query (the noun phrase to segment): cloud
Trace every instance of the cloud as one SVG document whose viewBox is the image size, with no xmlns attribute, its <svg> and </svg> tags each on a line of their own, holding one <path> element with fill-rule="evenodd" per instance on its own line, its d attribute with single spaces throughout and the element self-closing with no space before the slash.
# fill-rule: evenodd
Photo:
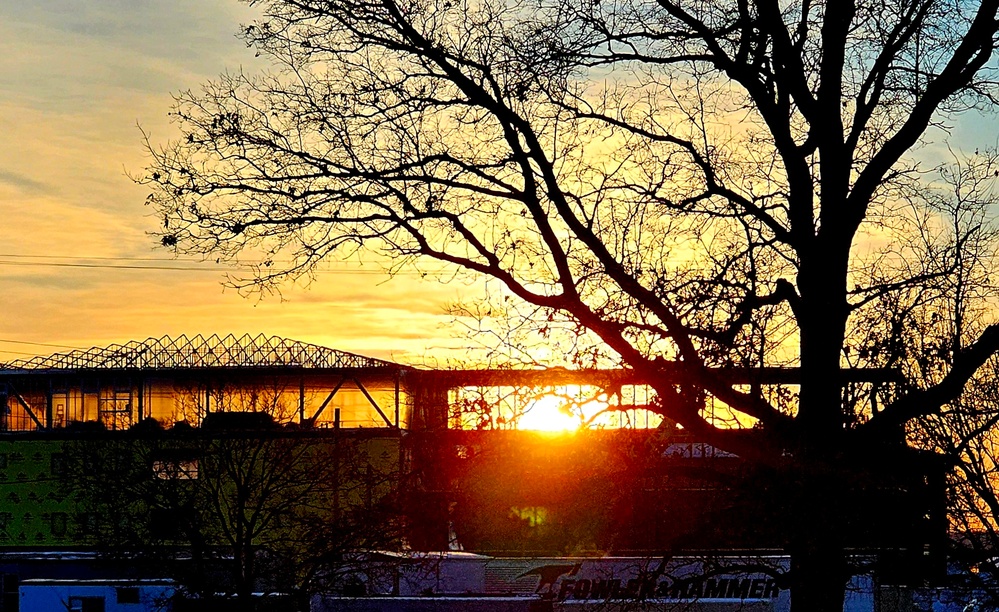
<svg viewBox="0 0 999 612">
<path fill-rule="evenodd" d="M 49 272 L 42 266 L 36 279 L 22 273 L 10 279 L 7 268 L 0 263 L 0 275 L 6 279 L 4 304 L 0 309 L 0 339 L 28 339 L 41 342 L 56 342 L 77 346 L 96 346 L 161 335 L 232 333 L 264 333 L 323 344 L 348 351 L 379 356 L 422 355 L 428 346 L 441 343 L 442 328 L 451 318 L 440 308 L 434 309 L 422 304 L 410 309 L 412 294 L 386 290 L 378 301 L 381 279 L 369 275 L 322 278 L 307 292 L 317 299 L 297 301 L 298 291 L 291 291 L 286 300 L 242 298 L 231 291 L 222 292 L 218 274 L 130 270 L 80 270 Z M 356 303 L 351 297 L 355 295 L 369 296 Z M 0 353 L 0 360 L 10 356 Z"/>
<path fill-rule="evenodd" d="M 450 345 L 443 304 L 454 299 L 459 289 L 421 281 L 405 273 L 387 282 L 374 265 L 359 274 L 339 265 L 321 274 L 309 288 L 287 287 L 283 299 L 245 299 L 233 291 L 222 291 L 222 273 L 75 267 L 71 264 L 141 265 L 140 259 L 169 257 L 147 233 L 159 224 L 143 205 L 146 189 L 133 183 L 125 172 L 141 173 L 147 161 L 137 123 L 152 134 L 153 142 L 163 142 L 175 133 L 167 117 L 174 92 L 196 87 L 227 69 L 256 70 L 262 64 L 234 35 L 240 23 L 252 21 L 255 9 L 231 0 L 101 0 L 41 0 L 0 3 L 0 126 L 5 146 L 0 148 L 0 201 L 6 226 L 0 252 L 21 257 L 0 257 L 0 280 L 5 292 L 0 308 L 0 340 L 32 341 L 86 347 L 164 335 L 228 333 L 267 333 L 382 357 L 425 356 L 429 347 Z M 26 345 L 0 343 L 0 360 L 20 357 Z M 154 263 L 180 267 L 219 266 L 180 261 Z"/>
<path fill-rule="evenodd" d="M 15 172 L 0 169 L 0 183 L 14 188 L 19 191 L 26 192 L 31 194 L 44 193 L 52 192 L 52 187 L 43 182 Z"/>
</svg>

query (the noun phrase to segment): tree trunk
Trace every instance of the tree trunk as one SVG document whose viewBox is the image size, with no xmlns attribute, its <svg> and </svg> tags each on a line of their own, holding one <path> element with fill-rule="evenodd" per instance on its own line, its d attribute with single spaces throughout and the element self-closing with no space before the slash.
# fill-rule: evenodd
<svg viewBox="0 0 999 612">
<path fill-rule="evenodd" d="M 840 240 L 818 239 L 803 259 L 797 280 L 802 300 L 797 314 L 800 332 L 801 381 L 795 439 L 789 440 L 795 465 L 791 466 L 787 521 L 788 547 L 791 557 L 791 607 L 794 612 L 842 612 L 848 575 L 844 544 L 850 520 L 843 513 L 852 507 L 849 502 L 852 491 L 843 468 L 844 421 L 840 367 L 849 314 L 846 284 L 849 257 L 850 233 L 833 234 Z"/>
<path fill-rule="evenodd" d="M 253 601 L 254 581 L 254 551 L 251 545 L 245 544 L 238 548 L 237 556 L 238 558 L 238 570 L 239 574 L 238 578 L 237 595 L 239 599 L 247 605 L 251 605 Z"/>
<path fill-rule="evenodd" d="M 788 549 L 791 559 L 790 576 L 791 606 L 792 612 L 842 612 L 849 573 L 845 550 L 848 520 L 850 488 L 844 484 L 843 475 L 833 466 L 822 469 L 826 463 L 814 455 L 804 466 L 799 466 L 793 481 L 797 486 L 790 492 L 786 525 L 788 530 Z"/>
<path fill-rule="evenodd" d="M 846 298 L 846 285 L 849 244 L 842 249 L 821 249 L 822 255 L 813 255 L 802 262 L 798 280 L 801 302 L 797 315 L 800 332 L 800 362 L 801 382 L 798 412 L 796 421 L 804 448 L 799 451 L 819 455 L 820 460 L 829 457 L 829 447 L 837 444 L 843 431 L 842 386 L 839 375 L 848 318 L 850 313 Z M 832 255 L 840 251 L 843 255 L 839 258 Z"/>
<path fill-rule="evenodd" d="M 842 547 L 822 542 L 813 541 L 803 543 L 800 549 L 791 552 L 791 612 L 843 612 L 846 583 L 848 578 L 846 569 L 847 565 Z M 815 525 L 817 532 L 822 529 L 822 525 Z"/>
</svg>

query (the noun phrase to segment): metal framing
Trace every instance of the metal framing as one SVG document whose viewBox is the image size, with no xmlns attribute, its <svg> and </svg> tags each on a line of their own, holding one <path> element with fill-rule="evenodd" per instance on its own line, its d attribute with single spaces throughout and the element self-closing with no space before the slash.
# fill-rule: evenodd
<svg viewBox="0 0 999 612">
<path fill-rule="evenodd" d="M 400 413 L 400 399 L 399 378 L 397 374 L 394 378 L 394 423 L 368 391 L 358 377 L 343 377 L 328 395 L 313 415 L 307 419 L 304 415 L 304 403 L 300 405 L 301 422 L 310 421 L 316 421 L 336 395 L 347 382 L 351 382 L 362 394 L 389 428 L 399 429 Z M 339 418 L 335 418 L 335 422 L 339 422 Z"/>
<path fill-rule="evenodd" d="M 505 386 L 534 386 L 545 387 L 565 385 L 580 385 L 613 386 L 624 384 L 644 384 L 649 383 L 633 370 L 625 368 L 607 369 L 573 369 L 557 368 L 526 370 L 506 369 L 430 370 L 419 371 L 417 375 L 445 388 Z M 793 367 L 775 367 L 749 368 L 730 367 L 726 368 L 708 368 L 712 375 L 731 384 L 795 385 L 800 383 L 800 369 Z M 839 376 L 842 383 L 893 383 L 903 381 L 899 370 L 884 368 L 853 368 L 839 370 Z M 657 377 L 681 384 L 685 379 L 684 364 L 680 362 L 667 362 L 660 365 Z"/>
<path fill-rule="evenodd" d="M 376 419 L 389 428 L 399 429 L 400 423 L 400 381 L 410 367 L 387 361 L 278 337 L 242 335 L 227 335 L 163 337 L 36 357 L 0 364 L 0 410 L 11 402 L 16 403 L 25 422 L 12 428 L 6 415 L 0 413 L 0 431 L 51 430 L 55 425 L 54 396 L 65 392 L 69 380 L 79 380 L 81 403 L 88 394 L 97 396 L 96 408 L 99 421 L 112 423 L 112 430 L 142 421 L 147 412 L 145 398 L 149 377 L 182 377 L 201 382 L 205 412 L 211 412 L 211 388 L 218 380 L 257 375 L 290 375 L 298 380 L 298 422 L 307 423 L 305 396 L 306 377 L 336 375 L 340 380 L 312 418 L 318 417 L 346 382 L 355 386 L 377 414 Z M 394 407 L 380 406 L 364 386 L 370 375 L 389 380 L 394 387 Z M 30 399 L 20 392 L 23 385 L 32 390 Z M 69 407 L 68 394 L 64 407 Z"/>
<path fill-rule="evenodd" d="M 36 357 L 0 364 L 0 372 L 51 370 L 114 370 L 256 368 L 352 369 L 359 368 L 402 367 L 395 363 L 315 345 L 261 334 L 254 336 L 248 334 L 238 337 L 232 334 L 224 336 L 213 335 L 206 337 L 199 334 L 189 339 L 185 334 L 173 339 L 169 336 L 68 352 Z"/>
<path fill-rule="evenodd" d="M 417 428 L 436 429 L 447 426 L 447 390 L 463 387 L 529 386 L 552 387 L 569 384 L 617 387 L 626 384 L 646 384 L 635 371 L 626 369 L 569 370 L 561 368 L 530 370 L 495 369 L 477 370 L 419 370 L 399 364 L 316 345 L 261 334 L 237 336 L 231 334 L 172 338 L 168 336 L 0 363 L 0 397 L 6 407 L 8 398 L 16 402 L 37 429 L 53 428 L 53 383 L 66 387 L 65 376 L 96 384 L 96 389 L 90 392 L 81 381 L 80 394 L 97 393 L 99 413 L 115 415 L 126 405 L 131 419 L 141 420 L 146 414 L 147 377 L 162 376 L 164 371 L 181 372 L 204 383 L 206 413 L 210 411 L 210 388 L 216 378 L 267 372 L 298 375 L 298 419 L 303 424 L 316 421 L 346 383 L 353 383 L 388 428 L 401 427 L 401 384 L 404 380 Z M 797 368 L 726 368 L 711 370 L 714 375 L 735 384 L 798 384 L 800 372 Z M 340 378 L 311 418 L 306 414 L 305 377 L 313 375 L 335 375 Z M 899 379 L 898 371 L 883 369 L 852 369 L 839 372 L 843 383 L 891 384 Z M 369 374 L 392 380 L 394 406 L 380 406 L 364 386 Z M 685 378 L 683 363 L 663 363 L 656 375 L 680 384 Z M 27 399 L 17 389 L 23 385 L 41 384 L 45 400 Z M 110 398 L 104 398 L 101 383 L 112 385 Z M 0 414 L 0 432 L 8 428 L 7 418 Z M 334 418 L 335 428 L 341 419 Z"/>
</svg>

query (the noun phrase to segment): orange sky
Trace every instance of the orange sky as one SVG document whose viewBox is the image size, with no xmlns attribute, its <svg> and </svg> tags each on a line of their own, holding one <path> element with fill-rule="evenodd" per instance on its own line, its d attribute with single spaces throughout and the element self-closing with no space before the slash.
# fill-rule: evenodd
<svg viewBox="0 0 999 612">
<path fill-rule="evenodd" d="M 375 265 L 356 273 L 356 263 L 322 274 L 310 288 L 287 287 L 283 301 L 246 299 L 223 289 L 217 265 L 173 260 L 146 233 L 157 225 L 143 205 L 146 190 L 131 183 L 125 172 L 140 173 L 145 163 L 138 124 L 151 133 L 153 142 L 163 143 L 173 134 L 166 119 L 173 92 L 195 87 L 225 70 L 257 70 L 262 66 L 234 35 L 240 23 L 252 20 L 250 9 L 234 0 L 34 0 L 0 3 L 0 228 L 0 360 L 166 335 L 262 332 L 406 362 L 463 358 L 465 341 L 457 339 L 443 305 L 476 291 L 459 283 L 445 286 L 407 274 L 388 280 Z M 995 144 L 995 123 L 984 130 L 973 122 L 959 127 L 956 137 L 973 146 Z M 108 266 L 174 266 L 199 270 L 139 270 Z"/>
<path fill-rule="evenodd" d="M 152 133 L 153 142 L 164 142 L 172 133 L 166 117 L 173 92 L 195 87 L 226 69 L 259 69 L 255 55 L 233 36 L 239 24 L 253 18 L 249 8 L 232 0 L 101 0 L 97 2 L 45 0 L 0 4 L 0 196 L 2 235 L 0 256 L 0 361 L 61 350 L 41 343 L 83 348 L 163 335 L 262 332 L 366 354 L 420 363 L 429 355 L 446 358 L 460 355 L 443 306 L 461 296 L 464 287 L 422 282 L 407 274 L 389 281 L 375 265 L 355 274 L 356 263 L 322 274 L 310 288 L 287 287 L 282 301 L 247 299 L 222 288 L 218 265 L 174 260 L 146 234 L 157 222 L 142 205 L 146 192 L 128 179 L 126 172 L 140 173 L 145 163 L 138 124 Z M 151 270 L 80 266 L 164 266 L 202 269 L 194 271 Z"/>
</svg>

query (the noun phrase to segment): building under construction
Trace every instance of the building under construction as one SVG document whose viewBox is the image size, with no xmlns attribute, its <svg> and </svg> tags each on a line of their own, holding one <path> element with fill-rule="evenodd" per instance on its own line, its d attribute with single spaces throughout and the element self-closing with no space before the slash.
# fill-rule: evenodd
<svg viewBox="0 0 999 612">
<path fill-rule="evenodd" d="M 135 492 L 167 487 L 174 493 L 218 469 L 219 440 L 280 440 L 286 454 L 306 447 L 309 460 L 337 464 L 332 473 L 313 463 L 313 480 L 336 481 L 321 489 L 299 481 L 331 523 L 351 513 L 379 513 L 396 528 L 376 543 L 381 555 L 438 555 L 438 559 L 485 556 L 525 569 L 510 559 L 542 559 L 519 574 L 538 583 L 531 596 L 563 589 L 568 570 L 549 581 L 530 567 L 561 566 L 551 559 L 604 557 L 646 559 L 680 556 L 767 555 L 782 551 L 781 515 L 771 495 L 761 494 L 761 477 L 737 458 L 695 440 L 647 410 L 651 392 L 626 370 L 582 371 L 439 371 L 420 369 L 309 344 L 262 336 L 187 338 L 182 335 L 0 364 L 0 571 L 3 575 L 1 610 L 18 610 L 19 591 L 40 592 L 59 581 L 161 580 L 150 568 L 162 568 L 162 555 L 147 566 L 126 558 L 145 542 L 183 562 L 187 540 L 162 491 L 154 491 L 128 519 L 144 527 L 114 531 L 120 542 L 94 526 L 114 510 L 117 484 L 138 482 Z M 883 466 L 886 477 L 860 494 L 858 506 L 879 508 L 886 520 L 863 518 L 850 546 L 888 558 L 894 566 L 939 555 L 946 529 L 941 469 L 914 454 L 902 458 L 909 470 Z M 575 394 L 599 396 L 614 416 L 570 434 L 517 430 L 517 417 L 539 397 L 571 388 Z M 403 595 L 397 565 L 393 581 L 356 573 L 331 579 L 323 588 L 333 593 Z M 205 546 L 222 550 L 217 559 L 239 556 L 215 527 Z M 759 600 L 776 598 L 780 589 L 763 581 Z M 451 588 L 439 581 L 417 592 L 444 594 Z M 246 541 L 256 552 L 266 548 L 266 533 Z M 340 550 L 337 555 L 370 554 L 374 551 Z M 498 588 L 487 572 L 481 584 Z M 105 486 L 81 482 L 109 479 Z"/>
</svg>

